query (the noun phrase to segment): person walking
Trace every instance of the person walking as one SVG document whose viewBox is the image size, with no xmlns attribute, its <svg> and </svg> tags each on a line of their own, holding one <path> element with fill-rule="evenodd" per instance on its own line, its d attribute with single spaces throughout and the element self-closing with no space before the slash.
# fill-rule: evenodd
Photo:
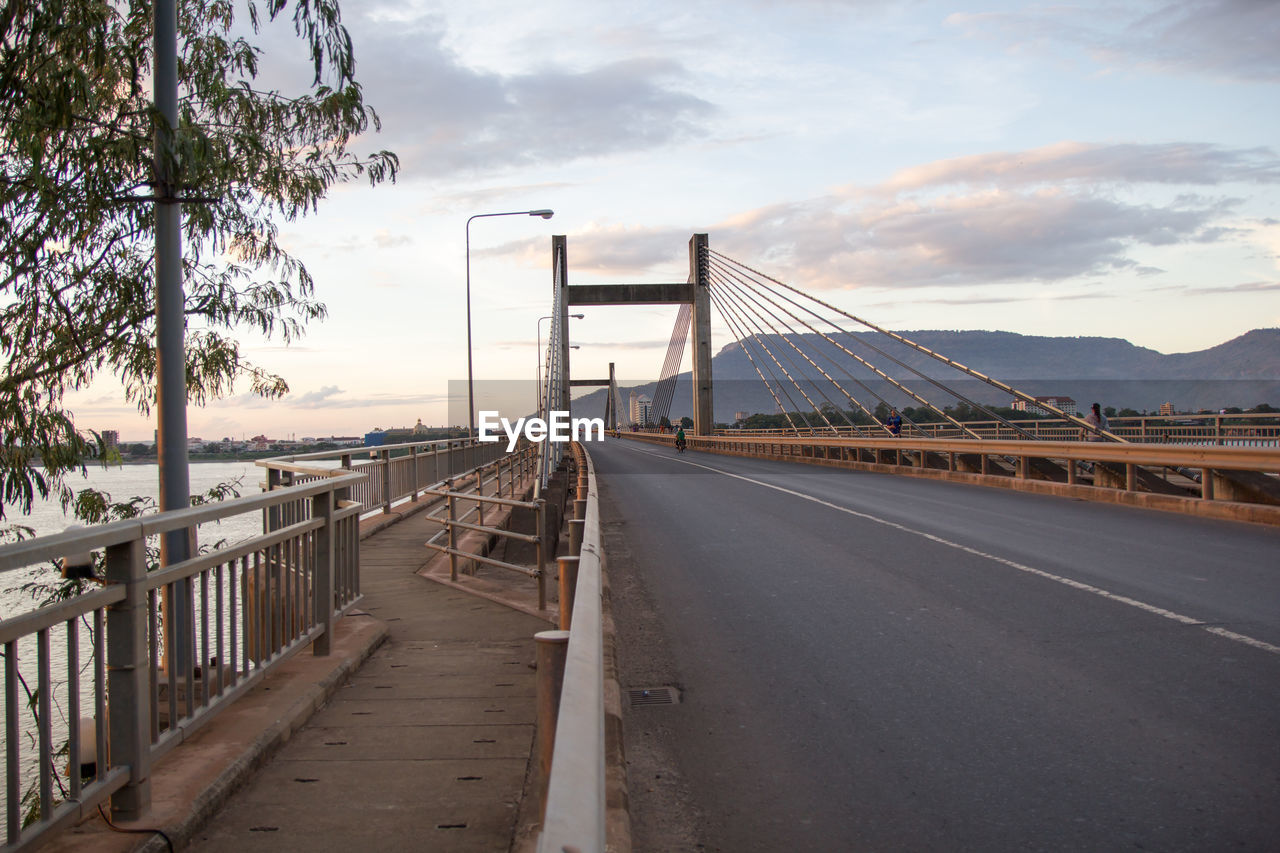
<svg viewBox="0 0 1280 853">
<path fill-rule="evenodd" d="M 1101 410 L 1099 403 L 1095 402 L 1091 405 L 1091 409 L 1084 419 L 1086 423 L 1100 431 L 1104 432 L 1109 430 L 1109 422 L 1107 416 Z M 1104 437 L 1098 432 L 1093 432 L 1088 435 L 1086 440 L 1091 441 L 1103 441 Z"/>
</svg>

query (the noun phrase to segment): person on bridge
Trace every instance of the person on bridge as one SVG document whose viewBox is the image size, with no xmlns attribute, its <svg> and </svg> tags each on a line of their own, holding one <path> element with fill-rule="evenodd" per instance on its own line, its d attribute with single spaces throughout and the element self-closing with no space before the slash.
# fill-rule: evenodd
<svg viewBox="0 0 1280 853">
<path fill-rule="evenodd" d="M 675 444 L 677 448 L 683 450 L 686 445 L 686 439 L 683 426 L 678 428 L 675 437 Z"/>
<path fill-rule="evenodd" d="M 885 422 L 891 434 L 895 437 L 900 437 L 902 420 L 901 416 L 896 409 L 891 409 L 889 416 Z"/>
<path fill-rule="evenodd" d="M 1109 430 L 1109 422 L 1107 416 L 1101 411 L 1099 403 L 1094 402 L 1089 413 L 1085 416 L 1085 422 L 1091 426 L 1101 431 L 1105 431 Z M 1102 441 L 1105 439 L 1100 433 L 1096 432 L 1090 434 L 1086 439 L 1090 441 Z"/>
</svg>

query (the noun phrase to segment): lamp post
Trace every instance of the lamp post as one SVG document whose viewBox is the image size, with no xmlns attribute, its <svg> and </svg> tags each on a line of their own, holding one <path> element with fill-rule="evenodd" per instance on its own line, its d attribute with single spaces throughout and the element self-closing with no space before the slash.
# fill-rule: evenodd
<svg viewBox="0 0 1280 853">
<path fill-rule="evenodd" d="M 472 336 L 470 288 L 471 281 L 469 251 L 469 228 L 473 219 L 480 218 L 525 215 L 550 219 L 555 214 L 550 208 L 520 211 L 482 214 L 473 215 L 467 219 L 465 228 L 466 246 L 466 299 L 468 378 L 468 422 L 469 428 L 468 437 L 474 440 L 475 430 L 475 417 L 473 371 Z"/>
<path fill-rule="evenodd" d="M 555 315 L 547 315 L 538 319 L 537 326 L 536 373 L 536 392 L 537 400 L 535 408 L 535 414 L 541 414 L 541 371 L 542 357 L 540 339 L 541 322 L 545 320 L 552 319 Z M 567 316 L 577 319 L 583 319 L 585 315 L 581 313 L 575 313 Z M 578 349 L 578 346 L 572 346 L 573 349 Z"/>
</svg>

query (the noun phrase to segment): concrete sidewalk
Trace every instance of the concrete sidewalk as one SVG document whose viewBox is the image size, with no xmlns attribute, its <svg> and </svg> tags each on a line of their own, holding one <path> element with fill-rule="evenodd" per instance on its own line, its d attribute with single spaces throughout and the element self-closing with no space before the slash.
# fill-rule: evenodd
<svg viewBox="0 0 1280 853">
<path fill-rule="evenodd" d="M 505 851 L 517 833 L 534 731 L 534 634 L 552 627 L 546 620 L 417 575 L 435 554 L 421 545 L 439 526 L 420 511 L 366 539 L 361 545 L 362 609 L 341 620 L 333 655 L 324 659 L 300 652 L 153 769 L 153 811 L 133 829 L 160 827 L 178 849 L 209 851 L 344 851 L 366 849 L 419 849 L 435 851 Z M 159 834 L 115 835 L 97 818 L 55 840 L 48 849 L 112 853 L 169 849 Z"/>
</svg>

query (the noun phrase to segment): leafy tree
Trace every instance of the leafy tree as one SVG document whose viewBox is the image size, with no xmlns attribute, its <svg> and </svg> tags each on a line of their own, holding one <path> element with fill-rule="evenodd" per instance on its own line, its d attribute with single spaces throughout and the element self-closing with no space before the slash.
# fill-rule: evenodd
<svg viewBox="0 0 1280 853">
<path fill-rule="evenodd" d="M 267 397 L 285 394 L 286 382 L 246 359 L 234 335 L 244 329 L 288 342 L 325 314 L 305 265 L 279 245 L 278 225 L 311 212 L 334 184 L 364 177 L 374 185 L 395 178 L 399 160 L 384 150 L 363 157 L 348 149 L 354 137 L 379 122 L 354 78 L 354 55 L 335 0 L 300 0 L 291 8 L 295 31 L 309 52 L 315 76 L 306 92 L 285 94 L 258 86 L 260 50 L 253 42 L 261 23 L 287 14 L 288 0 L 178 0 L 180 104 L 167 186 L 157 184 L 153 142 L 158 114 L 150 102 L 149 82 L 152 62 L 151 3 L 90 0 L 11 0 L 0 14 L 0 378 L 0 513 L 56 491 L 68 498 L 62 475 L 81 467 L 95 436 L 83 437 L 63 402 L 66 391 L 85 387 L 103 373 L 119 377 L 128 399 L 146 413 L 155 400 L 155 377 L 152 201 L 183 202 L 183 270 L 187 332 L 186 370 L 190 401 L 197 404 L 229 392 L 238 379 Z"/>
</svg>

